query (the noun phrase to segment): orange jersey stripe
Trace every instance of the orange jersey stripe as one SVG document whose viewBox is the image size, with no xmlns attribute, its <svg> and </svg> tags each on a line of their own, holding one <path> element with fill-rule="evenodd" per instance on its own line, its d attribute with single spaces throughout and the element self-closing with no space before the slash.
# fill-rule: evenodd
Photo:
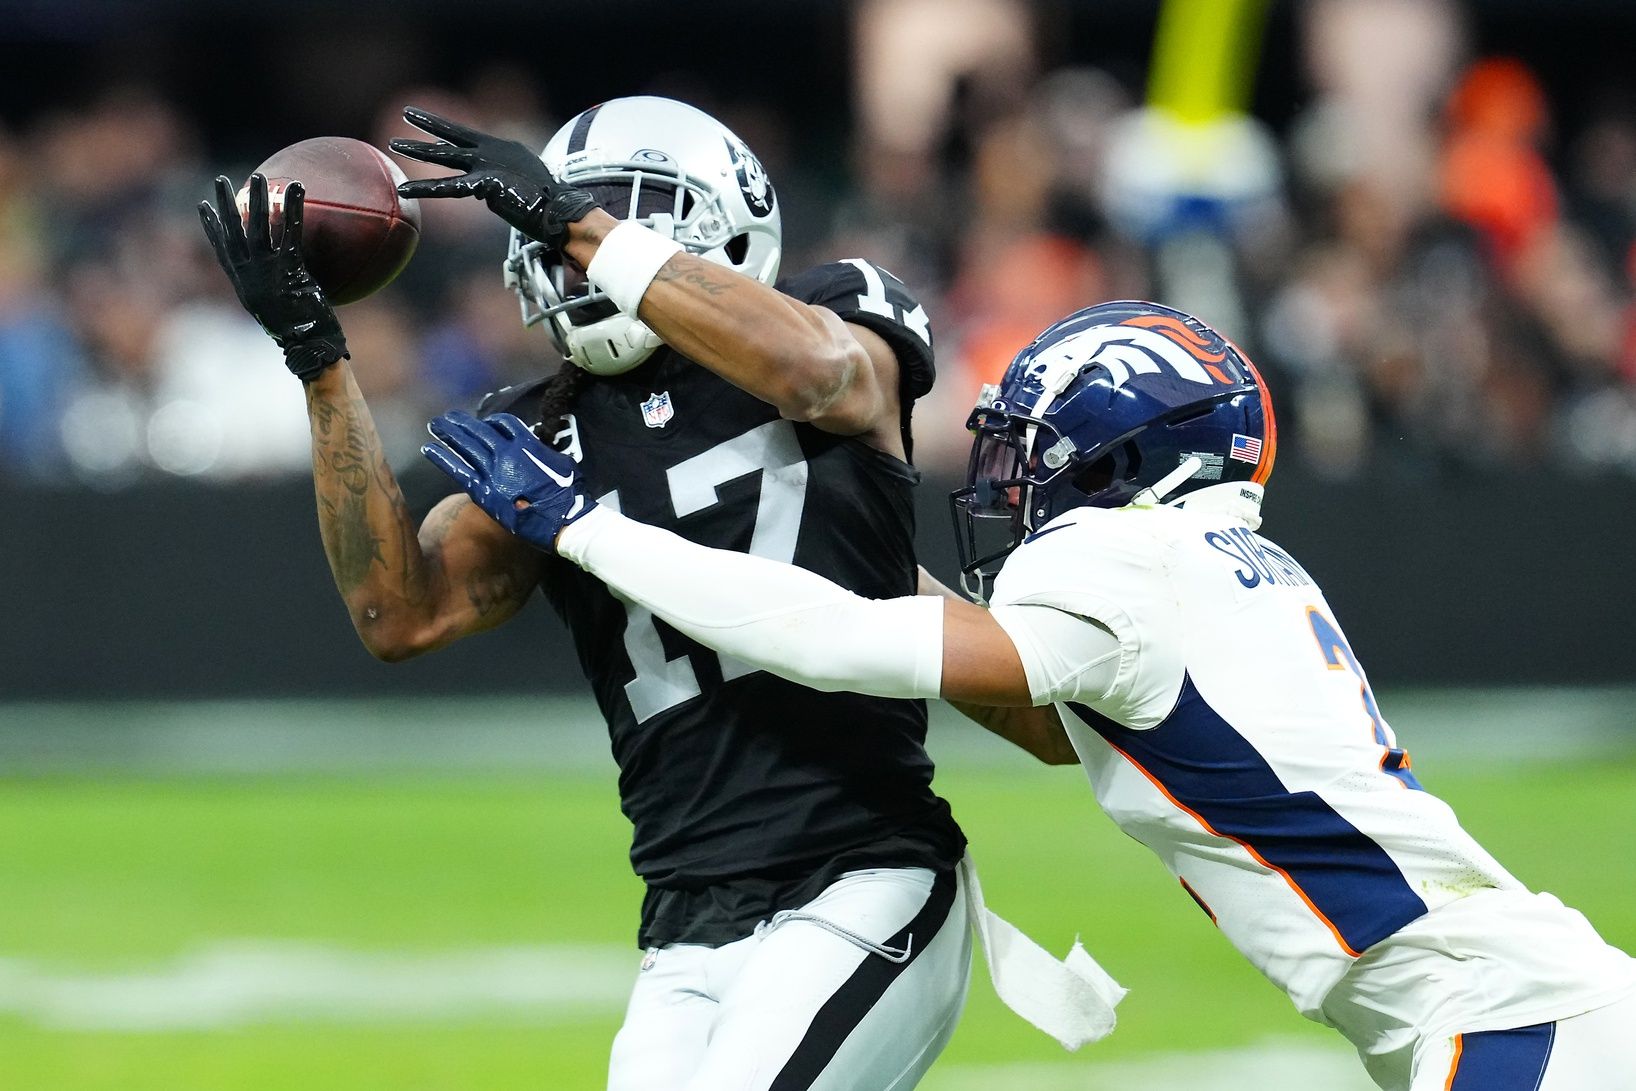
<svg viewBox="0 0 1636 1091">
<path fill-rule="evenodd" d="M 1454 1053 L 1445 1084 L 1444 1091 L 1450 1091 L 1455 1081 L 1463 1050 L 1463 1035 L 1457 1034 L 1454 1039 Z"/>
<path fill-rule="evenodd" d="M 1219 924 L 1216 914 L 1186 879 L 1178 876 L 1178 880 L 1186 892 L 1199 906 L 1207 915 L 1213 924 Z"/>
</svg>

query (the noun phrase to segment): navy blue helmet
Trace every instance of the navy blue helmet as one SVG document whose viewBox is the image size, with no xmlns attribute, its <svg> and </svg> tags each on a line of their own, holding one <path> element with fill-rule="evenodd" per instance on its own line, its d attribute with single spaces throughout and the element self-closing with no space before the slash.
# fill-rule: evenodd
<svg viewBox="0 0 1636 1091">
<path fill-rule="evenodd" d="M 965 586 L 976 598 L 1003 559 L 1029 535 L 1066 511 L 1083 506 L 1117 508 L 1137 501 L 1155 503 L 1225 482 L 1264 483 L 1273 468 L 1277 431 L 1267 389 L 1248 358 L 1207 324 L 1182 312 L 1149 302 L 1119 300 L 1083 309 L 1051 326 L 1015 357 L 998 384 L 985 387 L 966 425 L 975 434 L 966 486 L 950 495 Z M 988 520 L 1006 520 L 996 548 L 984 553 L 979 545 L 979 525 Z"/>
</svg>

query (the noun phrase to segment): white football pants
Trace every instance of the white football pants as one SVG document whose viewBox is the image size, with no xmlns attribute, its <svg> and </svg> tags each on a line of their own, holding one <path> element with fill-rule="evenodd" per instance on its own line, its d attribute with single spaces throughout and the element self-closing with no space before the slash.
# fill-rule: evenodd
<svg viewBox="0 0 1636 1091">
<path fill-rule="evenodd" d="M 971 932 L 957 870 L 938 877 L 927 869 L 873 869 L 847 873 L 806 906 L 776 914 L 750 937 L 717 948 L 677 943 L 651 952 L 645 958 L 610 1058 L 609 1091 L 904 1091 L 915 1086 L 949 1040 L 964 1004 L 971 961 Z"/>
<path fill-rule="evenodd" d="M 1635 994 L 1617 1002 L 1574 1017 L 1532 1027 L 1459 1036 L 1427 1044 L 1417 1065 L 1413 1091 L 1636 1091 L 1636 998 Z"/>
</svg>

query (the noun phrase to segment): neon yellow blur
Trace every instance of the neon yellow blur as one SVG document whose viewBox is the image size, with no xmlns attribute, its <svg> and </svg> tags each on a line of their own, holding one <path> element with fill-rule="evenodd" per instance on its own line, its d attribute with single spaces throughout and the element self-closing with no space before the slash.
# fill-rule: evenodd
<svg viewBox="0 0 1636 1091">
<path fill-rule="evenodd" d="M 1157 29 L 1149 83 L 1149 105 L 1165 110 L 1183 123 L 1203 124 L 1230 115 L 1247 113 L 1269 0 L 1164 0 Z"/>
</svg>

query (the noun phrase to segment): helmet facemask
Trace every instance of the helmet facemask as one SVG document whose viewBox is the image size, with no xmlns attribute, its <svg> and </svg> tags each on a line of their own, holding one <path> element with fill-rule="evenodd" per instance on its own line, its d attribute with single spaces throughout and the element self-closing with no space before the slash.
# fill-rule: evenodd
<svg viewBox="0 0 1636 1091">
<path fill-rule="evenodd" d="M 607 295 L 588 281 L 583 269 L 562 253 L 513 231 L 505 271 L 506 284 L 518 293 L 525 326 L 546 322 L 559 351 L 570 361 L 597 375 L 619 374 L 640 365 L 662 344 L 659 338 L 637 317 L 620 313 Z M 776 275 L 777 249 L 767 269 L 748 269 L 743 266 L 750 247 L 745 233 L 735 233 L 720 193 L 700 180 L 665 164 L 630 161 L 610 163 L 578 164 L 561 172 L 562 179 L 587 189 L 609 215 L 636 222 L 683 245 L 689 252 L 763 280 Z"/>
<path fill-rule="evenodd" d="M 1049 461 L 1058 462 L 1056 468 L 1047 467 L 1043 452 L 1061 452 L 1063 440 L 1049 423 L 1023 414 L 1010 413 L 987 403 L 992 394 L 987 390 L 966 424 L 975 436 L 968 464 L 967 486 L 951 494 L 950 501 L 960 559 L 962 589 L 976 602 L 985 602 L 993 579 L 1004 559 L 1039 525 L 1034 513 L 1036 487 L 1055 477 L 1067 465 L 1054 454 Z"/>
<path fill-rule="evenodd" d="M 968 466 L 967 486 L 951 494 L 950 500 L 961 567 L 962 588 L 975 602 L 985 602 L 1003 561 L 1031 535 L 1068 510 L 1086 506 L 1118 507 L 1140 497 L 1145 479 L 1175 469 L 1174 465 L 1145 467 L 1140 435 L 1146 429 L 1136 429 L 1083 452 L 1049 420 L 995 407 L 991 387 L 987 389 L 966 424 L 975 436 Z M 1196 404 L 1174 415 L 1185 416 L 1199 412 Z"/>
</svg>

